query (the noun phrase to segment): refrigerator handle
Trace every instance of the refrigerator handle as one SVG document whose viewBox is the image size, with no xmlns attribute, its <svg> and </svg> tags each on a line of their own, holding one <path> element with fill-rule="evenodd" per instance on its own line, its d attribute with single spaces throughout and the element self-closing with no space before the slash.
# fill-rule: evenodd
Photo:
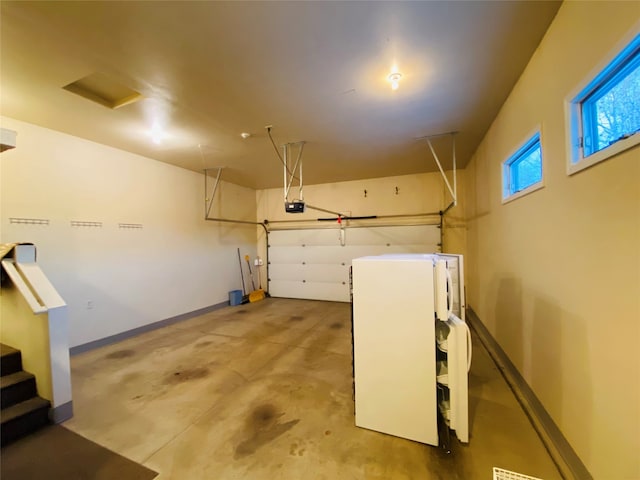
<svg viewBox="0 0 640 480">
<path fill-rule="evenodd" d="M 472 358 L 472 340 L 470 330 L 466 322 L 461 322 L 464 326 L 466 332 L 467 354 L 467 372 L 471 371 L 470 370 Z"/>
<path fill-rule="evenodd" d="M 453 313 L 453 302 L 454 298 L 453 291 L 453 283 L 451 273 L 448 268 L 446 271 L 447 292 L 448 302 L 448 307 L 447 318 L 451 317 Z"/>
<path fill-rule="evenodd" d="M 447 276 L 448 272 L 446 267 L 446 263 L 442 260 L 440 260 L 435 263 L 435 281 L 434 285 L 435 289 L 435 300 L 436 316 L 438 320 L 446 322 L 451 314 L 447 304 L 448 298 L 447 286 L 449 284 Z"/>
</svg>

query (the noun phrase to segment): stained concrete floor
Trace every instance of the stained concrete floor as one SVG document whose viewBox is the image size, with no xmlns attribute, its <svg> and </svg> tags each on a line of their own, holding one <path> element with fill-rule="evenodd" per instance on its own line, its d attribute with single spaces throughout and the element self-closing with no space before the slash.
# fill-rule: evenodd
<svg viewBox="0 0 640 480">
<path fill-rule="evenodd" d="M 490 357 L 475 338 L 473 362 L 470 374 L 470 442 L 467 446 L 454 440 L 450 455 L 438 448 L 355 427 L 351 375 L 350 305 L 342 303 L 281 299 L 269 299 L 251 304 L 225 308 L 72 357 L 74 416 L 64 426 L 160 473 L 159 480 L 238 479 L 491 479 L 494 466 L 549 480 L 561 478 L 545 449 Z"/>
</svg>

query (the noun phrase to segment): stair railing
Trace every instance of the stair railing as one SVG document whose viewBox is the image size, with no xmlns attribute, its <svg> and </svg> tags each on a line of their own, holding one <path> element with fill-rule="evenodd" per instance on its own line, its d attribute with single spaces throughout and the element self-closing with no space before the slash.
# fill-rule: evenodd
<svg viewBox="0 0 640 480">
<path fill-rule="evenodd" d="M 16 267 L 15 262 L 11 259 L 2 259 L 2 265 L 3 269 L 20 292 L 34 313 L 38 314 L 46 312 L 47 308 L 35 293 L 28 283 L 24 279 L 20 272 Z"/>
<path fill-rule="evenodd" d="M 15 258 L 6 258 L 2 259 L 2 267 L 35 314 L 45 313 L 50 309 L 67 305 L 57 292 L 53 286 L 36 263 L 35 245 L 17 245 L 15 248 Z"/>
<path fill-rule="evenodd" d="M 1 260 L 1 265 L 14 287 L 15 298 L 23 297 L 27 304 L 13 312 L 18 304 L 8 299 L 14 294 L 8 289 L 9 296 L 2 303 L 3 318 L 7 308 L 18 316 L 8 315 L 1 325 L 3 339 L 10 345 L 21 350 L 25 369 L 36 375 L 39 394 L 51 402 L 50 418 L 55 422 L 64 421 L 72 416 L 72 401 L 69 354 L 69 341 L 67 305 L 36 262 L 36 247 L 31 244 L 18 244 L 4 249 L 4 253 L 13 257 L 6 257 Z M 30 316 L 29 310 L 39 317 L 39 321 L 28 321 Z"/>
</svg>

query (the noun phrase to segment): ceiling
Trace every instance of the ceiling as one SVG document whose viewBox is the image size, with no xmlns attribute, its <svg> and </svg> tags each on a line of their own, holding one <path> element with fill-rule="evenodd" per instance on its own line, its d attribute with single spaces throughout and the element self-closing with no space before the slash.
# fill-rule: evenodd
<svg viewBox="0 0 640 480">
<path fill-rule="evenodd" d="M 1 114 L 193 170 L 223 166 L 222 179 L 254 188 L 282 187 L 282 166 L 264 127 L 271 125 L 275 144 L 306 140 L 303 157 L 305 185 L 424 172 L 438 169 L 423 137 L 455 131 L 457 166 L 465 166 L 536 48 L 561 4 L 555 1 L 302 2 L 17 2 L 1 1 L 0 102 Z M 142 94 L 140 100 L 112 109 L 61 88 L 96 72 Z M 451 136 L 434 139 L 436 152 L 446 166 L 451 166 Z M 403 74 L 398 90 L 393 91 L 387 79 L 394 66 Z M 241 132 L 252 134 L 243 140 Z"/>
</svg>

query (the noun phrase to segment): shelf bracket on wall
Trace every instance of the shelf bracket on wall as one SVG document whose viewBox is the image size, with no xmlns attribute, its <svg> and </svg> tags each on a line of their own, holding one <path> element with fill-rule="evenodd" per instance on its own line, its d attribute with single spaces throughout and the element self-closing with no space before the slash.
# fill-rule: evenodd
<svg viewBox="0 0 640 480">
<path fill-rule="evenodd" d="M 446 208 L 445 212 L 452 207 L 457 205 L 457 186 L 456 163 L 456 150 L 455 137 L 458 132 L 449 132 L 446 133 L 421 137 L 419 139 L 426 139 L 427 143 L 437 165 L 452 198 L 452 203 Z M 450 135 L 452 144 L 452 159 L 453 181 L 453 188 L 447 177 L 437 154 L 436 153 L 431 140 Z"/>
<path fill-rule="evenodd" d="M 226 167 L 214 167 L 210 168 L 204 168 L 205 184 L 205 218 L 208 218 L 213 204 L 218 187 L 222 171 Z M 208 181 L 210 171 L 212 172 L 216 172 L 216 176 L 212 191 L 209 196 L 209 179 Z"/>
<path fill-rule="evenodd" d="M 263 222 L 259 222 L 244 220 L 240 220 L 214 217 L 216 218 L 210 217 L 210 213 L 215 197 L 221 178 L 222 170 L 227 167 L 212 167 L 204 169 L 205 185 L 205 215 L 204 219 L 208 221 L 252 225 L 258 225 L 262 227 L 267 234 L 268 232 L 267 227 Z M 215 180 L 210 194 L 209 195 L 210 183 L 209 178 L 210 172 L 215 176 Z"/>
</svg>

